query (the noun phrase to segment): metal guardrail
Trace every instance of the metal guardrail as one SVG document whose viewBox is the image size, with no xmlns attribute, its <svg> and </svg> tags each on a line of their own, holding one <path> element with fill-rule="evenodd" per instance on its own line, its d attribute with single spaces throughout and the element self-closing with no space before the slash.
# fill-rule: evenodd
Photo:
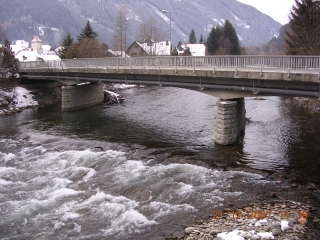
<svg viewBox="0 0 320 240">
<path fill-rule="evenodd" d="M 20 62 L 20 69 L 49 68 L 58 68 L 62 69 L 69 68 L 96 67 L 129 67 L 133 68 L 146 67 L 173 68 L 209 68 L 216 69 L 223 68 L 239 70 L 244 69 L 263 72 L 263 71 L 273 69 L 281 69 L 286 71 L 289 73 L 293 70 L 300 70 L 318 73 L 320 79 L 320 56 L 249 56 L 206 56 L 202 57 L 184 56 L 154 56 L 150 57 L 116 58 L 112 57 L 102 58 L 78 59 L 70 59 L 58 61 L 50 61 L 46 62 L 42 61 L 28 62 Z"/>
</svg>

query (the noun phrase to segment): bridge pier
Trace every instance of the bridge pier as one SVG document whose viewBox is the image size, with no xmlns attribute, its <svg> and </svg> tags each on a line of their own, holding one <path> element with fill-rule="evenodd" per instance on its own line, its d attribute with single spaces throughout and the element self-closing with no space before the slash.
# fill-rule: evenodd
<svg viewBox="0 0 320 240">
<path fill-rule="evenodd" d="M 101 103 L 104 101 L 103 85 L 102 83 L 96 83 L 94 84 L 90 84 L 71 86 L 66 86 L 62 87 L 62 102 L 61 111 L 70 111 L 88 107 Z"/>
<path fill-rule="evenodd" d="M 244 98 L 239 98 L 235 99 L 225 100 L 220 100 L 216 103 L 218 108 L 217 111 L 216 121 L 215 138 L 215 143 L 221 145 L 229 145 L 233 144 L 237 141 L 239 136 L 241 132 L 245 126 L 245 103 Z"/>
</svg>

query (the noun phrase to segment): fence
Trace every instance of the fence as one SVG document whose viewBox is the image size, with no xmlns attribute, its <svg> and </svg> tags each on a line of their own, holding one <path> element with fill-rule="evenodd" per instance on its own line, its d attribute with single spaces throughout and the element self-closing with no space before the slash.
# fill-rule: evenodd
<svg viewBox="0 0 320 240">
<path fill-rule="evenodd" d="M 180 68 L 182 67 L 187 68 L 191 67 L 196 68 L 220 68 L 247 69 L 262 71 L 269 69 L 283 69 L 288 71 L 295 70 L 302 70 L 318 72 L 320 78 L 320 56 L 206 56 L 202 57 L 182 56 L 154 56 L 152 57 L 141 57 L 115 58 L 111 57 L 107 58 L 79 59 L 70 59 L 58 61 L 50 61 L 20 62 L 20 69 L 41 68 L 63 68 L 103 67 L 107 68 L 110 67 L 129 67 L 134 68 L 145 67 L 174 68 Z"/>
</svg>

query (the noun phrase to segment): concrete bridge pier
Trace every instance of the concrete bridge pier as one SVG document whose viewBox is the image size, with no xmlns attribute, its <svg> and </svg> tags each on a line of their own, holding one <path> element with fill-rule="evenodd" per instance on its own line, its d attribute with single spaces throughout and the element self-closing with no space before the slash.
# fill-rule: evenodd
<svg viewBox="0 0 320 240">
<path fill-rule="evenodd" d="M 104 101 L 103 83 L 94 83 L 93 84 L 89 84 L 70 86 L 66 86 L 62 87 L 62 102 L 61 111 L 70 111 L 88 107 L 101 103 Z"/>
<path fill-rule="evenodd" d="M 245 103 L 244 98 L 238 98 L 234 99 L 230 99 L 225 101 L 220 99 L 217 103 L 217 112 L 216 121 L 215 138 L 215 143 L 221 145 L 229 145 L 233 144 L 237 141 L 239 136 L 241 132 L 245 126 Z"/>
</svg>

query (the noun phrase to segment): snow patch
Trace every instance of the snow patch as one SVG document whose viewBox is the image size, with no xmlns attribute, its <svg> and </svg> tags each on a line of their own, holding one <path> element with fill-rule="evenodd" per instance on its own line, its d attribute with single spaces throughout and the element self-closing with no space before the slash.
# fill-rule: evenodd
<svg viewBox="0 0 320 240">
<path fill-rule="evenodd" d="M 31 106 L 37 106 L 39 105 L 38 102 L 33 99 L 33 97 L 27 89 L 20 87 L 16 87 L 13 91 L 13 96 L 14 98 L 12 102 L 14 103 L 15 107 L 22 108 L 28 107 Z"/>
<path fill-rule="evenodd" d="M 220 233 L 216 236 L 219 238 L 219 237 L 223 240 L 245 240 L 245 238 L 244 238 L 240 235 L 244 233 L 244 232 L 239 230 L 235 230 L 231 232 L 226 232 Z"/>
</svg>

